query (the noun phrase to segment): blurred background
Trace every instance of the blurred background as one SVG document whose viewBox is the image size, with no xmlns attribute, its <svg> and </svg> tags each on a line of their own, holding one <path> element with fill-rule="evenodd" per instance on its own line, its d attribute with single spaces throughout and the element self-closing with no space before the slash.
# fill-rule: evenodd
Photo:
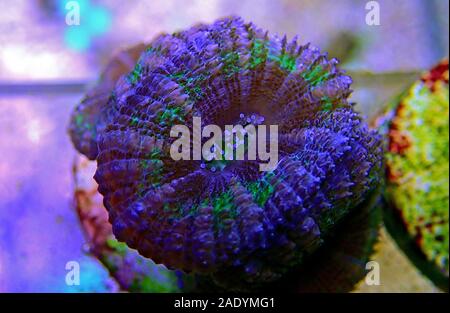
<svg viewBox="0 0 450 313">
<path fill-rule="evenodd" d="M 141 42 L 148 42 L 159 33 L 177 31 L 201 22 L 208 23 L 227 15 L 238 15 L 273 33 L 286 34 L 291 38 L 298 33 L 300 43 L 310 42 L 340 59 L 342 65 L 354 78 L 354 93 L 351 98 L 358 103 L 357 108 L 369 118 L 422 73 L 448 55 L 449 31 L 449 0 L 379 0 L 380 25 L 366 24 L 366 0 L 152 0 L 112 1 L 77 0 L 80 7 L 80 25 L 66 25 L 66 0 L 0 0 L 0 292 L 37 292 L 116 291 L 116 284 L 102 265 L 84 252 L 85 240 L 74 209 L 74 185 L 72 167 L 76 153 L 70 142 L 66 129 L 71 110 L 81 100 L 84 90 L 94 82 L 110 56 L 121 48 Z M 79 286 L 67 286 L 65 282 L 66 263 L 72 260 L 79 262 L 84 283 Z M 424 291 L 434 290 L 425 283 Z"/>
</svg>

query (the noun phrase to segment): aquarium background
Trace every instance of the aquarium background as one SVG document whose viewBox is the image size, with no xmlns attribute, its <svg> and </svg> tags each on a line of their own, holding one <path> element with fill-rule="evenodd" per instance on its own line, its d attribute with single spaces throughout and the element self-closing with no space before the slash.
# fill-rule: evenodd
<svg viewBox="0 0 450 313">
<path fill-rule="evenodd" d="M 74 184 L 73 165 L 77 155 L 67 134 L 67 125 L 71 110 L 81 99 L 86 88 L 95 82 L 102 68 L 113 53 L 121 48 L 141 42 L 147 42 L 160 33 L 176 31 L 200 22 L 212 22 L 220 17 L 236 14 L 273 33 L 286 34 L 291 38 L 298 33 L 300 43 L 311 42 L 341 60 L 341 65 L 354 79 L 352 100 L 358 103 L 356 108 L 369 118 L 382 110 L 383 106 L 441 59 L 448 56 L 449 32 L 449 0 L 380 0 L 380 26 L 366 25 L 366 0 L 321 1 L 313 0 L 178 0 L 103 1 L 77 0 L 81 8 L 80 26 L 70 26 L 65 23 L 66 1 L 0 0 L 0 292 L 42 292 L 119 291 L 118 284 L 96 258 L 86 254 L 86 241 L 74 208 Z M 436 287 L 416 270 L 389 239 L 389 235 L 382 230 L 380 235 L 386 237 L 383 253 L 378 256 L 386 269 L 382 288 L 362 285 L 356 291 L 439 291 Z M 65 281 L 67 271 L 65 267 L 68 261 L 76 261 L 80 264 L 82 285 L 69 287 Z M 410 268 L 406 273 L 397 268 Z"/>
</svg>

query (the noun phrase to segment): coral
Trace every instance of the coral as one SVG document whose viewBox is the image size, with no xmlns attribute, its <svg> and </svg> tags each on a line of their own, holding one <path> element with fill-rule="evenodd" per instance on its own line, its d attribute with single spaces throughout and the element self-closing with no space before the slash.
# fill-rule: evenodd
<svg viewBox="0 0 450 313">
<path fill-rule="evenodd" d="M 449 189 L 449 97 L 448 78 L 449 72 L 448 61 L 443 61 L 412 86 L 396 106 L 388 125 L 388 151 L 386 155 L 387 175 L 387 189 L 388 197 L 394 206 L 408 233 L 425 257 L 437 267 L 448 279 L 449 263 L 448 257 L 449 237 L 448 227 Z"/>
<path fill-rule="evenodd" d="M 110 275 L 118 284 L 121 290 L 135 292 L 170 292 L 191 291 L 195 285 L 195 278 L 191 275 L 187 275 L 178 271 L 170 271 L 162 265 L 157 265 L 151 260 L 143 257 L 124 243 L 117 241 L 113 235 L 111 225 L 108 221 L 108 214 L 102 203 L 102 198 L 97 191 L 97 185 L 92 177 L 96 167 L 94 162 L 89 162 L 84 156 L 80 156 L 75 159 L 74 168 L 75 185 L 76 189 L 75 194 L 76 212 L 78 216 L 87 241 L 85 251 L 94 256 L 108 269 Z"/>
<path fill-rule="evenodd" d="M 95 101 L 88 95 L 72 119 L 71 134 L 76 147 L 90 158 L 97 160 L 98 166 L 95 176 L 116 237 L 143 255 L 170 268 L 211 275 L 219 283 L 225 284 L 229 278 L 251 284 L 274 281 L 292 267 L 303 263 L 305 259 L 319 248 L 330 232 L 345 216 L 364 201 L 379 184 L 382 161 L 382 148 L 379 136 L 368 128 L 349 102 L 351 78 L 337 68 L 337 59 L 330 60 L 315 47 L 298 44 L 296 39 L 289 42 L 285 37 L 272 36 L 250 23 L 244 23 L 240 18 L 226 18 L 209 25 L 199 25 L 182 32 L 157 37 L 145 50 L 129 73 L 118 79 L 107 100 Z M 170 137 L 171 126 L 182 123 L 190 128 L 196 115 L 206 123 L 220 126 L 253 123 L 279 126 L 279 165 L 271 172 L 258 172 L 258 160 L 226 161 L 173 161 L 168 151 L 175 138 Z M 93 131 L 84 136 L 73 136 L 79 133 L 76 115 L 95 122 Z M 85 112 L 94 116 L 83 117 Z"/>
<path fill-rule="evenodd" d="M 69 128 L 69 132 L 76 149 L 92 160 L 96 158 L 98 152 L 97 147 L 97 135 L 100 130 L 105 127 L 106 121 L 101 113 L 108 102 L 109 98 L 113 97 L 113 91 L 116 81 L 123 75 L 133 69 L 138 58 L 141 53 L 145 48 L 145 44 L 139 44 L 124 50 L 115 55 L 107 65 L 99 80 L 96 84 L 86 95 L 80 104 L 77 106 L 72 114 Z"/>
</svg>

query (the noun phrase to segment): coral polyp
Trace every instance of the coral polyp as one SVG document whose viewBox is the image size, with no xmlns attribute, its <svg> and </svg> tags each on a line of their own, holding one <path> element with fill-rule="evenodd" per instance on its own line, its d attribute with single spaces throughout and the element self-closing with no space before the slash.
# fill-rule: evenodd
<svg viewBox="0 0 450 313">
<path fill-rule="evenodd" d="M 298 265 L 319 248 L 329 232 L 346 216 L 361 204 L 379 184 L 382 164 L 382 150 L 380 137 L 370 130 L 349 101 L 351 79 L 337 67 L 337 60 L 331 59 L 314 47 L 269 34 L 252 24 L 235 17 L 222 19 L 210 25 L 199 25 L 178 33 L 161 35 L 144 48 L 139 59 L 130 72 L 118 79 L 108 98 L 95 101 L 88 96 L 73 116 L 71 127 L 72 139 L 79 150 L 99 163 L 95 176 L 117 238 L 147 257 L 170 268 L 212 275 L 219 283 L 231 277 L 247 283 L 272 282 L 292 267 Z M 172 160 L 169 149 L 175 139 L 170 136 L 172 126 L 181 124 L 191 128 L 193 117 L 200 117 L 205 124 L 224 125 L 279 125 L 279 163 L 274 171 L 259 172 L 259 160 L 214 161 L 194 160 Z M 77 123 L 79 119 L 95 121 L 90 132 L 81 132 Z"/>
<path fill-rule="evenodd" d="M 449 148 L 449 90 L 448 86 L 449 78 L 449 69 L 448 60 L 444 60 L 427 73 L 409 89 L 396 105 L 394 109 L 385 116 L 391 118 L 384 122 L 388 127 L 387 131 L 388 139 L 388 150 L 386 154 L 387 176 L 387 195 L 389 200 L 394 208 L 395 217 L 402 222 L 396 228 L 400 230 L 405 230 L 408 239 L 403 241 L 413 243 L 414 248 L 420 252 L 420 260 L 427 260 L 432 266 L 433 270 L 421 267 L 432 279 L 436 277 L 441 283 L 435 280 L 438 285 L 448 285 L 449 265 Z"/>
</svg>

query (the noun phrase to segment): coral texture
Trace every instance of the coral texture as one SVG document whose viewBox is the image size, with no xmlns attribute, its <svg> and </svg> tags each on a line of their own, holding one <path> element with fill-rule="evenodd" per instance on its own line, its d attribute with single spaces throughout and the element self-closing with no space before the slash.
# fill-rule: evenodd
<svg viewBox="0 0 450 313">
<path fill-rule="evenodd" d="M 145 256 L 168 267 L 190 272 L 210 274 L 219 282 L 232 278 L 250 283 L 273 281 L 317 249 L 335 224 L 366 199 L 379 183 L 382 163 L 382 149 L 379 136 L 370 130 L 349 102 L 351 78 L 337 68 L 337 59 L 330 60 L 315 47 L 298 44 L 296 39 L 289 41 L 284 37 L 273 36 L 240 18 L 226 18 L 209 25 L 199 25 L 173 35 L 161 35 L 148 45 L 131 72 L 119 78 L 107 101 L 91 101 L 89 97 L 83 102 L 84 110 L 76 110 L 72 119 L 71 132 L 75 146 L 92 159 L 97 159 L 98 167 L 95 176 L 116 237 Z M 192 129 L 192 118 L 200 116 L 204 124 L 230 125 L 262 124 L 279 126 L 279 165 L 273 172 L 259 172 L 257 161 L 174 161 L 169 154 L 170 144 L 176 139 L 170 137 L 170 128 L 176 124 L 184 124 Z M 76 120 L 94 121 L 91 130 L 80 137 Z M 83 112 L 96 112 L 87 118 Z M 89 109 L 90 105 L 98 106 L 96 110 Z"/>
<path fill-rule="evenodd" d="M 428 73 L 419 81 L 413 85 L 397 106 L 388 130 L 389 144 L 386 162 L 388 173 L 388 180 L 387 191 L 390 199 L 398 212 L 407 231 L 425 256 L 430 261 L 444 274 L 448 277 L 449 265 L 448 255 L 449 251 L 449 148 L 449 90 L 448 86 L 449 72 L 448 61 L 443 61 Z"/>
<path fill-rule="evenodd" d="M 156 265 L 153 261 L 138 254 L 136 250 L 128 248 L 125 243 L 117 241 L 112 232 L 112 227 L 108 220 L 108 214 L 102 202 L 102 197 L 97 190 L 97 185 L 93 178 L 96 167 L 95 162 L 89 161 L 81 155 L 75 159 L 74 167 L 76 212 L 78 216 L 87 241 L 85 248 L 86 252 L 96 257 L 108 270 L 111 276 L 122 290 L 133 292 L 190 292 L 195 285 L 194 275 L 187 275 L 179 271 L 172 271 L 161 265 Z"/>
</svg>

